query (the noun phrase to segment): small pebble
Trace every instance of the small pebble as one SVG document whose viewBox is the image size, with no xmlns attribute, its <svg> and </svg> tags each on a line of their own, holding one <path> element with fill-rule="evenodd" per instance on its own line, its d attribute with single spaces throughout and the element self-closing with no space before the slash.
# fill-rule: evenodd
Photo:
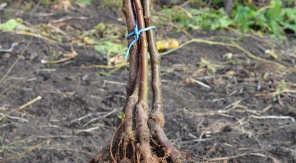
<svg viewBox="0 0 296 163">
<path fill-rule="evenodd" d="M 82 76 L 81 80 L 82 78 L 82 81 L 86 81 L 88 79 L 88 75 L 83 75 L 85 76 Z"/>
</svg>

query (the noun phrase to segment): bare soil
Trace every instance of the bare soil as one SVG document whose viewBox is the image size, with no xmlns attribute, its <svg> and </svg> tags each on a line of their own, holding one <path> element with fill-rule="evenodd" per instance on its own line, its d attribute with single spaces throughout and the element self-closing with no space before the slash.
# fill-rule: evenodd
<svg viewBox="0 0 296 163">
<path fill-rule="evenodd" d="M 230 43 L 230 39 L 254 55 L 286 66 L 286 70 L 280 69 L 278 65 L 251 58 L 245 53 L 233 47 L 200 43 L 191 43 L 162 57 L 162 79 L 164 99 L 164 108 L 166 117 L 165 132 L 175 146 L 197 162 L 224 162 L 257 163 L 291 163 L 296 162 L 296 87 L 295 60 L 296 50 L 293 38 L 284 44 L 277 41 L 256 36 L 243 36 L 230 31 L 189 31 L 191 37 L 200 39 Z M 128 77 L 128 67 L 123 67 L 106 76 L 110 69 L 94 68 L 84 68 L 91 65 L 107 65 L 105 55 L 98 52 L 91 46 L 72 46 L 79 56 L 70 60 L 56 64 L 42 64 L 40 60 L 52 58 L 52 51 L 67 53 L 71 52 L 71 45 L 64 43 L 52 43 L 40 38 L 6 32 L 1 32 L 0 37 L 0 45 L 4 48 L 9 48 L 12 43 L 20 43 L 9 53 L 0 52 L 0 78 L 1 80 L 21 54 L 21 57 L 0 86 L 0 110 L 1 116 L 17 108 L 38 96 L 42 96 L 42 99 L 20 111 L 16 111 L 0 122 L 0 144 L 2 148 L 0 152 L 0 162 L 27 163 L 40 163 L 49 162 L 64 163 L 69 162 L 86 163 L 104 147 L 110 140 L 116 124 L 116 118 L 125 100 L 125 88 Z M 22 7 L 9 4 L 14 13 L 4 18 L 4 11 L 0 11 L 0 18 L 2 23 L 11 18 L 20 17 L 25 21 L 33 25 L 44 23 L 69 16 L 73 19 L 62 21 L 71 27 L 84 31 L 90 30 L 99 23 L 113 24 L 122 28 L 126 28 L 124 18 L 120 11 L 113 9 L 101 9 L 99 3 L 83 8 L 76 7 L 67 11 L 50 9 L 38 6 L 32 12 L 22 12 Z M 175 38 L 182 43 L 190 39 L 182 32 L 175 32 L 167 27 L 159 27 L 157 31 L 157 37 L 170 38 Z M 264 53 L 264 49 L 274 49 L 277 54 L 281 54 L 281 59 L 276 60 L 270 55 Z M 211 65 L 202 66 L 201 59 L 209 61 Z M 223 57 L 228 53 L 232 54 L 231 62 Z M 86 17 L 89 19 L 81 19 L 77 17 Z M 53 14 L 44 16 L 46 12 Z M 212 74 L 213 66 L 216 72 Z"/>
</svg>

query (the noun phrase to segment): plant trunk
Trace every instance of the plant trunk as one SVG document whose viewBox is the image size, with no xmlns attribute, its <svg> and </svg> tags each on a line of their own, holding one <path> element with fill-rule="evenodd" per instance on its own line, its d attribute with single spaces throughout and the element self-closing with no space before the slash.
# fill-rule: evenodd
<svg viewBox="0 0 296 163">
<path fill-rule="evenodd" d="M 163 128 L 165 121 L 163 113 L 163 100 L 161 87 L 160 66 L 160 56 L 157 50 L 155 40 L 155 35 L 153 30 L 149 30 L 141 33 L 139 39 L 131 48 L 129 54 L 129 80 L 126 89 L 126 102 L 122 110 L 126 118 L 118 118 L 117 127 L 112 137 L 110 144 L 101 150 L 89 163 L 160 163 L 164 163 L 168 162 L 177 163 L 181 163 L 188 162 L 174 146 L 170 142 L 164 133 Z M 139 30 L 152 26 L 151 4 L 151 0 L 123 0 L 122 10 L 126 18 L 127 29 L 130 34 L 134 29 L 137 23 Z M 152 75 L 151 84 L 153 93 L 152 106 L 151 110 L 149 110 L 148 103 L 148 73 L 149 69 L 148 62 L 148 50 L 150 55 Z M 137 37 L 135 36 L 129 38 L 129 44 Z"/>
</svg>

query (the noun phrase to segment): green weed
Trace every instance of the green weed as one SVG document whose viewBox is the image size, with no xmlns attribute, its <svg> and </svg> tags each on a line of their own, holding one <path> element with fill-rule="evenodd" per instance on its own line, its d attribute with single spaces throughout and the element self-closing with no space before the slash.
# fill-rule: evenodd
<svg viewBox="0 0 296 163">
<path fill-rule="evenodd" d="M 126 46 L 124 46 L 120 40 L 125 37 L 125 32 L 119 28 L 113 25 L 101 23 L 99 23 L 91 30 L 83 32 L 80 36 L 84 43 L 90 45 L 94 45 L 94 49 L 99 52 L 105 55 L 108 61 L 110 57 L 111 57 L 115 55 L 124 55 L 126 51 Z"/>
<path fill-rule="evenodd" d="M 103 8 L 107 7 L 112 8 L 120 8 L 122 5 L 122 1 L 120 0 L 102 0 L 102 6 Z"/>
<path fill-rule="evenodd" d="M 186 9 L 186 11 L 180 9 L 180 7 L 169 8 L 165 8 L 161 11 L 166 20 L 170 20 L 174 24 L 182 29 L 187 30 L 191 30 L 202 29 L 206 30 L 235 29 L 242 32 L 249 32 L 266 33 L 272 36 L 284 38 L 285 33 L 286 29 L 295 33 L 296 33 L 296 10 L 292 8 L 283 8 L 283 2 L 276 0 L 271 0 L 270 5 L 259 9 L 250 6 L 242 5 L 235 5 L 232 13 L 231 18 L 227 16 L 223 8 L 218 10 L 206 8 L 197 9 L 191 8 Z M 214 3 L 221 3 L 218 0 Z"/>
<path fill-rule="evenodd" d="M 125 119 L 125 113 L 121 111 L 120 113 L 119 111 L 118 118 L 123 119 Z"/>
<path fill-rule="evenodd" d="M 116 43 L 109 41 L 103 41 L 105 42 L 100 42 L 98 45 L 94 46 L 94 49 L 99 52 L 106 55 L 107 60 L 109 59 L 110 55 L 124 55 L 126 51 L 126 46 L 125 46 L 121 44 Z"/>
<path fill-rule="evenodd" d="M 47 6 L 50 5 L 50 0 L 42 0 L 41 2 L 43 6 Z"/>
<path fill-rule="evenodd" d="M 81 4 L 90 5 L 91 4 L 91 0 L 77 0 L 77 2 Z"/>
</svg>

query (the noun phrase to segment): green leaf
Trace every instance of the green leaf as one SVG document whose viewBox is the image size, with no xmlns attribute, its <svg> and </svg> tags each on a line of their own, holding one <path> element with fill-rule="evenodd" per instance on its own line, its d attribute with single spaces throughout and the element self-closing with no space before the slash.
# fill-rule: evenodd
<svg viewBox="0 0 296 163">
<path fill-rule="evenodd" d="M 87 5 L 90 5 L 91 4 L 91 0 L 78 0 L 78 4 L 79 3 Z"/>
<path fill-rule="evenodd" d="M 283 31 L 283 27 L 282 27 L 275 21 L 271 21 L 270 24 L 272 31 L 272 33 L 279 36 L 280 35 L 282 35 Z"/>
<path fill-rule="evenodd" d="M 121 111 L 120 113 L 119 111 L 118 118 L 123 119 L 125 119 L 125 113 Z"/>
<path fill-rule="evenodd" d="M 276 0 L 272 0 L 270 3 L 271 8 L 268 12 L 270 16 L 270 20 L 273 21 L 278 20 L 280 18 L 282 5 L 282 1 Z"/>
<path fill-rule="evenodd" d="M 250 13 L 250 9 L 251 11 L 250 7 L 246 6 L 238 6 L 237 8 L 237 12 L 235 13 L 237 13 L 236 17 L 237 15 L 236 21 L 239 23 L 241 23 L 245 21 L 251 17 L 252 15 Z"/>
<path fill-rule="evenodd" d="M 282 23 L 282 24 L 285 29 L 289 29 L 294 31 L 295 34 L 296 32 L 296 25 L 294 24 L 292 24 L 286 22 Z"/>
<path fill-rule="evenodd" d="M 100 23 L 98 24 L 93 28 L 96 29 L 98 31 L 104 31 L 106 29 L 106 25 L 104 23 Z"/>
<path fill-rule="evenodd" d="M 4 30 L 11 31 L 16 29 L 18 25 L 22 23 L 22 19 L 16 18 L 18 19 L 11 19 L 4 23 L 0 24 L 0 30 Z"/>
<path fill-rule="evenodd" d="M 289 6 L 295 1 L 293 0 L 288 0 L 286 1 L 288 6 Z"/>
<path fill-rule="evenodd" d="M 210 63 L 211 62 L 202 58 L 201 59 L 201 63 L 204 65 L 209 65 Z"/>
<path fill-rule="evenodd" d="M 228 16 L 225 16 L 220 19 L 219 20 L 220 28 L 224 28 L 229 27 L 232 23 L 233 25 L 233 21 L 228 18 Z"/>
<path fill-rule="evenodd" d="M 211 73 L 215 74 L 213 73 L 217 73 L 215 72 L 217 71 L 215 67 L 208 67 L 208 69 Z"/>
<path fill-rule="evenodd" d="M 125 53 L 126 47 L 120 44 L 114 43 L 115 42 L 106 41 L 104 42 L 102 42 L 98 45 L 94 46 L 94 49 L 99 52 L 108 56 L 108 55 L 115 54 L 124 55 Z"/>
<path fill-rule="evenodd" d="M 84 37 L 83 40 L 86 44 L 91 45 L 97 44 L 97 40 L 94 38 L 88 37 Z"/>
<path fill-rule="evenodd" d="M 77 46 L 83 46 L 83 43 L 79 42 L 78 41 Z"/>
</svg>

